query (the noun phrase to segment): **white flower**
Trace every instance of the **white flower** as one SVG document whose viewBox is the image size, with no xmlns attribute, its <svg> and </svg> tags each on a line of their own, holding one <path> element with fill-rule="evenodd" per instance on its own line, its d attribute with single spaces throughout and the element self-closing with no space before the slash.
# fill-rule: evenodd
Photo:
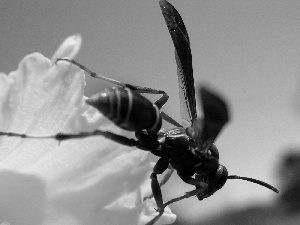
<svg viewBox="0 0 300 225">
<path fill-rule="evenodd" d="M 0 136 L 0 223 L 15 225 L 60 225 L 127 224 L 144 224 L 158 214 L 154 211 L 155 204 L 154 200 L 142 201 L 143 197 L 150 193 L 149 174 L 152 168 L 145 160 L 148 153 L 139 149 L 126 147 L 99 136 L 82 139 L 73 139 L 59 143 L 53 139 L 24 139 L 17 137 Z M 50 60 L 38 53 L 34 53 L 27 56 L 21 61 L 17 70 L 7 75 L 0 73 L 0 131 L 38 135 L 51 135 L 59 132 L 74 133 L 98 129 L 121 133 L 120 129 L 115 126 L 95 109 L 85 103 L 84 91 L 85 79 L 83 71 L 77 67 L 64 62 L 55 64 L 56 59 L 65 57 L 74 58 L 80 48 L 81 42 L 81 37 L 78 35 L 67 38 Z M 157 224 L 168 224 L 174 222 L 176 216 L 166 207 L 165 212 Z"/>
</svg>

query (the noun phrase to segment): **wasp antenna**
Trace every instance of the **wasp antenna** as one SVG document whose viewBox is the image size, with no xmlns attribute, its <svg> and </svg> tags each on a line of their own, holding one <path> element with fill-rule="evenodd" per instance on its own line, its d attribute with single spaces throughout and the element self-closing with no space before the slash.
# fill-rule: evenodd
<svg viewBox="0 0 300 225">
<path fill-rule="evenodd" d="M 258 184 L 267 188 L 277 193 L 279 193 L 278 189 L 277 189 L 271 185 L 262 181 L 252 178 L 244 177 L 242 177 L 234 175 L 230 175 L 229 177 L 228 175 L 228 179 L 239 179 L 248 181 L 254 183 Z"/>
</svg>

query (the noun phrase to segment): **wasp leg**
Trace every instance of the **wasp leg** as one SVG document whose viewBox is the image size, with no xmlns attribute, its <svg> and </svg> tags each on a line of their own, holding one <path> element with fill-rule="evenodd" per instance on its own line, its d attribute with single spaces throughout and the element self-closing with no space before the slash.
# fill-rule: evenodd
<svg viewBox="0 0 300 225">
<path fill-rule="evenodd" d="M 26 138 L 30 138 L 28 135 L 19 133 L 5 132 L 0 132 L 0 136 L 8 136 L 15 137 Z"/>
<path fill-rule="evenodd" d="M 81 69 L 83 70 L 92 76 L 92 77 L 101 79 L 112 83 L 117 85 L 125 87 L 127 85 L 123 83 L 113 79 L 100 75 L 92 71 L 80 63 L 72 59 L 66 58 L 58 58 L 55 63 L 57 63 L 59 61 L 66 61 L 77 66 Z"/>
<path fill-rule="evenodd" d="M 140 143 L 139 147 L 142 148 L 144 147 L 150 150 L 157 150 L 155 149 L 159 148 L 160 143 L 157 141 L 156 136 L 149 135 L 147 131 L 145 130 L 139 130 L 141 131 L 136 131 L 135 134 L 136 138 L 138 139 Z"/>
<path fill-rule="evenodd" d="M 176 127 L 184 127 L 168 115 L 166 113 L 162 112 L 161 111 L 161 115 L 163 119 Z"/>
<path fill-rule="evenodd" d="M 163 99 L 167 99 L 161 101 L 165 102 L 167 101 L 169 97 L 166 93 L 165 91 L 159 90 L 154 89 L 145 87 L 141 87 L 129 84 L 123 83 L 119 81 L 100 75 L 92 71 L 88 68 L 80 63 L 73 59 L 65 58 L 59 58 L 56 60 L 56 64 L 59 61 L 66 61 L 77 66 L 92 76 L 92 77 L 101 79 L 112 83 L 123 87 L 126 87 L 138 93 L 158 94 L 163 94 Z"/>
<path fill-rule="evenodd" d="M 167 202 L 163 205 L 164 208 L 173 203 L 184 199 L 187 198 L 198 195 L 199 194 L 204 191 L 202 190 L 204 189 L 197 189 L 187 192 L 183 195 L 179 197 L 175 198 L 172 199 Z M 144 225 L 154 225 L 161 216 L 163 213 L 164 212 L 160 212 L 159 214 L 146 224 Z"/>
<path fill-rule="evenodd" d="M 107 131 L 96 130 L 92 132 L 84 132 L 76 134 L 59 133 L 55 135 L 43 136 L 37 136 L 33 135 L 21 134 L 9 132 L 0 132 L 0 136 L 11 136 L 23 138 L 44 139 L 55 139 L 59 141 L 62 141 L 72 139 L 76 139 L 85 138 L 93 136 L 102 136 L 120 144 L 132 147 L 133 146 L 139 146 L 139 142 L 133 139 L 130 139 L 126 137 Z"/>
<path fill-rule="evenodd" d="M 160 212 L 159 214 L 150 221 L 144 225 L 154 225 L 162 215 L 163 213 L 164 212 Z"/>
<path fill-rule="evenodd" d="M 131 139 L 125 137 L 108 131 L 94 130 L 96 131 L 90 132 L 84 132 L 77 134 L 68 134 L 60 133 L 55 136 L 55 139 L 59 140 L 59 141 L 71 139 L 85 138 L 93 136 L 102 136 L 120 144 L 128 146 L 136 146 L 138 145 L 138 141 Z"/>
<path fill-rule="evenodd" d="M 172 169 L 168 170 L 168 171 L 160 182 L 159 185 L 160 187 L 164 185 L 170 178 L 172 174 L 174 171 L 174 169 Z M 144 200 L 145 202 L 145 200 L 153 198 L 153 193 L 148 196 L 144 197 L 143 201 Z"/>
<path fill-rule="evenodd" d="M 143 87 L 136 86 L 128 84 L 124 84 L 124 85 L 132 90 L 137 93 L 144 94 L 162 94 L 162 98 L 161 96 L 154 104 L 159 108 L 157 109 L 161 109 L 166 102 L 168 101 L 169 97 L 167 93 L 161 90 L 156 90 L 151 88 Z M 164 120 L 177 127 L 182 127 L 182 125 L 176 121 L 171 117 L 165 113 L 161 111 L 161 115 Z"/>
<path fill-rule="evenodd" d="M 161 109 L 166 102 L 168 101 L 169 97 L 164 91 L 160 91 L 148 88 L 143 88 L 135 86 L 135 88 L 140 88 L 137 92 L 140 93 L 157 94 L 163 94 L 163 96 L 157 100 L 154 104 L 159 108 L 157 109 Z M 173 125 L 177 127 L 182 127 L 182 125 L 180 124 L 171 117 L 165 113 L 163 112 L 160 113 L 163 119 Z M 137 89 L 135 89 L 136 92 Z"/>
<path fill-rule="evenodd" d="M 164 158 L 160 158 L 156 164 L 153 169 L 153 172 L 150 177 L 151 179 L 151 186 L 153 195 L 157 205 L 157 210 L 159 213 L 163 213 L 164 211 L 163 200 L 161 190 L 157 177 L 158 174 L 162 174 L 168 167 L 169 163 L 169 158 L 163 157 Z"/>
<path fill-rule="evenodd" d="M 169 97 L 167 93 L 163 91 L 159 90 L 157 90 L 145 87 L 134 86 L 129 84 L 125 84 L 126 86 L 137 93 L 144 94 L 162 94 L 162 98 L 161 96 L 154 104 L 159 108 L 157 109 L 161 109 L 166 102 L 168 101 Z M 164 120 L 177 127 L 182 127 L 182 125 L 180 124 L 164 112 L 161 112 L 161 115 Z"/>
<path fill-rule="evenodd" d="M 163 105 L 167 102 L 169 97 L 167 93 L 165 91 L 159 90 L 154 89 L 146 87 L 142 87 L 124 83 L 121 82 L 98 74 L 92 71 L 88 68 L 73 59 L 65 58 L 60 58 L 56 60 L 56 64 L 59 61 L 66 61 L 77 66 L 92 76 L 92 77 L 101 79 L 112 83 L 125 88 L 126 87 L 136 92 L 136 93 L 153 94 L 160 94 L 164 95 L 153 104 L 156 104 L 159 109 L 161 109 Z M 175 126 L 180 127 L 182 126 L 169 116 L 164 113 L 163 118 L 168 122 Z"/>
<path fill-rule="evenodd" d="M 164 93 L 162 94 L 164 95 L 153 104 L 157 105 L 157 106 L 160 110 L 164 104 L 168 101 L 169 97 L 166 93 Z"/>
<path fill-rule="evenodd" d="M 172 175 L 174 171 L 174 169 L 170 169 L 165 175 L 163 178 L 160 183 L 160 186 L 162 186 L 166 183 L 168 182 L 168 181 Z"/>
<path fill-rule="evenodd" d="M 205 189 L 201 188 L 203 189 L 198 188 L 200 189 L 197 189 L 187 192 L 183 195 L 179 197 L 175 198 L 174 198 L 170 200 L 164 204 L 164 208 L 173 203 L 184 199 L 187 198 L 198 195 L 198 194 L 202 193 Z"/>
<path fill-rule="evenodd" d="M 178 172 L 178 176 L 186 183 L 194 186 L 198 186 L 202 188 L 206 187 L 207 185 L 206 183 L 193 178 L 188 176 L 183 175 L 179 173 Z"/>
</svg>

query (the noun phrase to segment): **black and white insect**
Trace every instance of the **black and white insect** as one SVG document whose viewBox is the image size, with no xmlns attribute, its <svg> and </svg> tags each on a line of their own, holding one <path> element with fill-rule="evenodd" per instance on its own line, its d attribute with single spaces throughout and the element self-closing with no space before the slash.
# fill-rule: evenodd
<svg viewBox="0 0 300 225">
<path fill-rule="evenodd" d="M 198 91 L 203 111 L 203 118 L 197 118 L 195 93 L 190 42 L 186 28 L 178 11 L 166 0 L 160 0 L 159 3 L 166 23 L 175 47 L 175 56 L 178 74 L 181 115 L 183 123 L 179 123 L 161 111 L 162 106 L 166 103 L 169 97 L 164 91 L 150 88 L 136 86 L 120 82 L 95 73 L 75 60 L 64 58 L 56 61 L 66 61 L 79 67 L 92 76 L 113 83 L 114 87 L 108 88 L 90 97 L 86 102 L 97 109 L 104 115 L 118 126 L 126 130 L 135 132 L 136 139 L 131 139 L 108 131 L 98 130 L 74 134 L 61 133 L 51 136 L 34 136 L 23 134 L 0 132 L 1 136 L 16 136 L 24 138 L 54 138 L 60 141 L 71 139 L 82 138 L 99 135 L 126 146 L 133 146 L 152 153 L 160 158 L 154 167 L 150 177 L 153 196 L 156 202 L 159 215 L 147 224 L 154 224 L 163 213 L 166 206 L 171 203 L 188 197 L 195 196 L 200 200 L 211 196 L 222 187 L 228 179 L 241 179 L 258 184 L 277 192 L 276 188 L 262 181 L 250 178 L 233 175 L 229 176 L 226 167 L 219 163 L 219 152 L 214 142 L 220 132 L 229 120 L 229 112 L 226 102 L 219 96 L 205 87 L 200 87 Z M 189 192 L 164 204 L 160 186 L 167 182 L 174 170 L 183 181 L 191 185 L 195 186 L 195 190 Z M 142 93 L 155 94 L 163 94 L 154 104 L 142 95 Z M 162 118 L 176 127 L 166 131 L 162 127 Z M 163 173 L 169 169 L 164 178 L 159 183 L 157 176 Z M 149 196 L 144 199 L 153 197 Z"/>
</svg>

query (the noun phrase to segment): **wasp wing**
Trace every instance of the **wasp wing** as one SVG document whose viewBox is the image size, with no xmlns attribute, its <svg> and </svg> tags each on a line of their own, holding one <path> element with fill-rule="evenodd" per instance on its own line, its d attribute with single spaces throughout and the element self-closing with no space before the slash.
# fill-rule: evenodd
<svg viewBox="0 0 300 225">
<path fill-rule="evenodd" d="M 160 0 L 160 6 L 175 47 L 175 57 L 177 66 L 177 70 L 179 86 L 179 93 L 181 112 L 181 117 L 185 126 L 190 125 L 197 118 L 196 105 L 195 93 L 193 73 L 192 62 L 192 56 L 190 46 L 190 42 L 186 28 L 180 15 L 176 9 L 168 2 L 164 0 Z"/>
<path fill-rule="evenodd" d="M 229 112 L 228 107 L 226 103 L 221 97 L 204 87 L 200 87 L 202 88 L 199 88 L 199 95 L 201 96 L 201 100 L 203 112 L 204 113 L 203 126 L 201 136 L 201 140 L 203 144 L 209 146 L 213 143 L 220 132 L 224 126 L 229 120 Z"/>
<path fill-rule="evenodd" d="M 224 126 L 229 120 L 229 111 L 226 102 L 219 96 L 208 89 L 204 87 L 199 87 L 199 93 L 201 101 L 204 117 L 196 119 L 190 127 L 186 131 L 188 136 L 197 142 L 201 147 L 201 149 L 208 149 L 215 140 L 220 132 Z"/>
</svg>

